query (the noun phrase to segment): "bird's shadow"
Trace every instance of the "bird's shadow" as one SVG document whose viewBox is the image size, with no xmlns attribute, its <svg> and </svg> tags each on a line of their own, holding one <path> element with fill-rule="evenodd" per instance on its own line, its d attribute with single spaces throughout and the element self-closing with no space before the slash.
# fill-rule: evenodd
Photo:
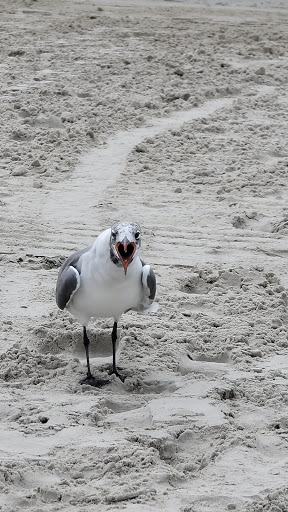
<svg viewBox="0 0 288 512">
<path fill-rule="evenodd" d="M 112 357 L 112 348 L 111 329 L 101 329 L 93 328 L 91 329 L 87 328 L 88 337 L 90 342 L 89 349 L 90 358 L 106 358 Z M 83 339 L 82 334 L 75 340 L 73 350 L 73 354 L 77 357 L 82 358 L 86 357 L 83 343 Z M 116 350 L 118 350 L 120 342 L 121 334 L 120 329 L 118 329 L 118 338 L 116 344 Z"/>
<path fill-rule="evenodd" d="M 65 354 L 82 359 L 86 358 L 83 340 L 83 330 L 81 326 L 74 324 L 64 326 L 56 322 L 56 326 L 37 326 L 34 331 L 33 338 L 31 336 L 31 344 L 36 345 L 39 353 Z M 112 358 L 112 340 L 111 338 L 112 328 L 95 326 L 93 324 L 87 328 L 90 343 L 89 351 L 91 358 Z M 118 338 L 116 343 L 116 347 L 119 355 L 119 347 L 121 335 L 121 327 L 118 330 Z"/>
</svg>

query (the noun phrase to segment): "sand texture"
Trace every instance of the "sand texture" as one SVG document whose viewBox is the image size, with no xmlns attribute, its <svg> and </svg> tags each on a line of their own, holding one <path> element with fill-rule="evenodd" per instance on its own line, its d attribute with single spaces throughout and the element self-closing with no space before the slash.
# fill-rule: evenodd
<svg viewBox="0 0 288 512">
<path fill-rule="evenodd" d="M 288 512 L 288 242 L 288 115 L 288 7 L 286 1 L 214 1 L 192 2 L 117 0 L 113 1 L 5 0 L 0 1 L 1 54 L 0 193 L 1 232 L 0 459 L 0 510 L 4 512 L 100 512 L 124 510 L 128 512 Z M 131 312 L 120 318 L 118 364 L 129 375 L 124 384 L 115 377 L 109 377 L 112 319 L 100 319 L 89 327 L 92 344 L 92 369 L 111 382 L 100 390 L 78 383 L 86 372 L 81 326 L 67 313 L 56 309 L 55 286 L 59 266 L 70 253 L 92 244 L 96 236 L 119 219 L 136 221 L 142 226 L 142 258 L 152 265 L 157 275 L 159 311 L 146 317 Z"/>
</svg>

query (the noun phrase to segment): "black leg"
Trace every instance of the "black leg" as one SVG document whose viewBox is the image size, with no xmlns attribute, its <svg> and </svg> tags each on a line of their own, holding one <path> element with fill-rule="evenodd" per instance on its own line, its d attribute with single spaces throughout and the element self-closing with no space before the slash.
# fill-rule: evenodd
<svg viewBox="0 0 288 512">
<path fill-rule="evenodd" d="M 89 351 L 89 346 L 90 342 L 88 337 L 87 334 L 86 328 L 87 327 L 83 326 L 83 341 L 85 349 L 86 354 L 87 368 L 87 377 L 88 379 L 92 377 L 90 366 Z"/>
<path fill-rule="evenodd" d="M 114 323 L 112 333 L 112 342 L 113 356 L 113 360 L 112 373 L 113 373 L 118 377 L 119 377 L 122 382 L 124 382 L 127 376 L 126 375 L 122 375 L 118 373 L 116 365 L 116 352 L 117 332 L 117 321 L 114 321 Z"/>
<path fill-rule="evenodd" d="M 90 385 L 94 387 L 100 387 L 110 382 L 107 380 L 93 377 L 90 367 L 89 348 L 89 343 L 90 343 L 89 339 L 87 335 L 86 328 L 87 327 L 83 326 L 83 341 L 85 349 L 86 354 L 87 368 L 87 377 L 79 382 L 82 384 L 86 384 Z"/>
<path fill-rule="evenodd" d="M 115 320 L 114 323 L 112 333 L 112 340 L 113 358 L 113 374 L 114 372 L 117 376 L 116 359 L 116 351 L 117 333 L 117 323 Z"/>
</svg>

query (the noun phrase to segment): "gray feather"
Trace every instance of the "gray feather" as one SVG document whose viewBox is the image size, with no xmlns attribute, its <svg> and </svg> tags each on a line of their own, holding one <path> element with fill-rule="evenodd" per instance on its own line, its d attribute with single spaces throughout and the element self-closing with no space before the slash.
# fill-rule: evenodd
<svg viewBox="0 0 288 512">
<path fill-rule="evenodd" d="M 150 271 L 147 277 L 147 285 L 150 292 L 149 298 L 150 300 L 154 300 L 156 293 L 156 277 L 154 272 L 152 268 L 150 266 Z"/>
<path fill-rule="evenodd" d="M 145 281 L 147 282 L 143 283 L 145 292 L 146 291 L 148 287 L 149 293 L 150 294 L 146 296 L 152 301 L 154 300 L 156 293 L 156 278 L 155 274 L 153 270 L 149 264 L 149 272 Z M 143 269 L 143 271 L 145 266 L 146 268 L 146 263 L 141 259 L 140 261 L 141 261 Z M 142 278 L 143 280 L 143 276 L 142 274 Z"/>
<path fill-rule="evenodd" d="M 56 302 L 59 308 L 63 310 L 65 308 L 72 296 L 79 287 L 80 285 L 81 263 L 80 259 L 82 255 L 86 253 L 90 248 L 90 247 L 77 251 L 67 258 L 61 267 L 59 271 L 57 283 L 56 288 Z"/>
</svg>

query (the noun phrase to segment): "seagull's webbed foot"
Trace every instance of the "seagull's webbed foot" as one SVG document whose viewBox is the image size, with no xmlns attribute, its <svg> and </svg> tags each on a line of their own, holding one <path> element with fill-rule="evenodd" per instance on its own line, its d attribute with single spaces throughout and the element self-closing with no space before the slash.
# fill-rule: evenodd
<svg viewBox="0 0 288 512">
<path fill-rule="evenodd" d="M 122 374 L 120 374 L 117 370 L 112 368 L 108 373 L 110 374 L 108 375 L 114 375 L 112 374 L 116 375 L 124 384 L 126 377 L 127 379 L 128 375 Z"/>
<path fill-rule="evenodd" d="M 110 382 L 109 380 L 95 377 L 91 374 L 87 373 L 87 374 L 86 378 L 81 380 L 80 383 L 80 384 L 89 385 L 95 387 L 99 387 L 99 388 L 109 383 Z"/>
</svg>

